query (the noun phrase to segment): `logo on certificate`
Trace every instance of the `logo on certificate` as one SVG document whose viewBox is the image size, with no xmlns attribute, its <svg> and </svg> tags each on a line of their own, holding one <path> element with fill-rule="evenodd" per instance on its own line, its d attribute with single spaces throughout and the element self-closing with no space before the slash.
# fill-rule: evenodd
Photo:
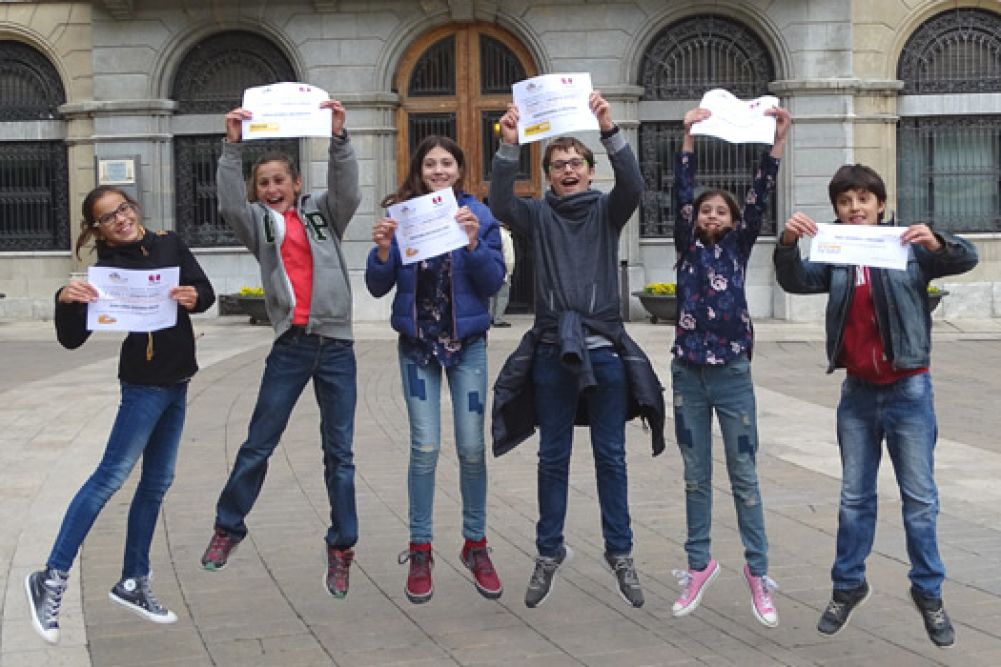
<svg viewBox="0 0 1001 667">
<path fill-rule="evenodd" d="M 571 77 L 561 77 L 560 82 L 561 80 L 561 84 L 566 85 L 573 85 L 573 78 Z"/>
<path fill-rule="evenodd" d="M 103 324 L 112 324 L 118 321 L 117 319 L 110 315 L 106 314 L 100 314 L 97 319 L 98 323 Z"/>
<path fill-rule="evenodd" d="M 432 204 L 436 206 L 441 205 L 443 201 L 443 197 L 441 195 L 437 195 L 437 196 L 432 197 Z"/>
<path fill-rule="evenodd" d="M 404 252 L 406 257 L 412 257 L 418 254 L 418 249 L 411 247 L 407 247 Z"/>
<path fill-rule="evenodd" d="M 149 285 L 155 285 L 160 284 L 161 280 L 161 275 L 158 273 L 154 274 L 149 274 L 147 277 L 147 281 Z"/>
</svg>

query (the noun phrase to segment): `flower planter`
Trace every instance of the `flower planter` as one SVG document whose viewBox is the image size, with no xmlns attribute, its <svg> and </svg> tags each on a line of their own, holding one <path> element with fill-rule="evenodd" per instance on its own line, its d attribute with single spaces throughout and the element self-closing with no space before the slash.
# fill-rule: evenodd
<svg viewBox="0 0 1001 667">
<path fill-rule="evenodd" d="M 644 308 L 649 313 L 651 323 L 656 323 L 661 320 L 672 324 L 677 322 L 677 297 L 674 295 L 665 295 L 655 294 L 639 291 L 637 292 L 632 292 L 632 295 L 638 297 Z"/>
<path fill-rule="evenodd" d="M 271 323 L 266 309 L 264 296 L 236 296 L 237 304 L 241 312 L 249 316 L 249 323 L 253 325 L 266 325 L 270 326 Z"/>
</svg>

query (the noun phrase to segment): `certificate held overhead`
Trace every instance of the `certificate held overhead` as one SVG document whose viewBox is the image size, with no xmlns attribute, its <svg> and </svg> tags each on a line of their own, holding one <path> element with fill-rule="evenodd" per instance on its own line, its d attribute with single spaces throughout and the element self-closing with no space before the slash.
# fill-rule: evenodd
<svg viewBox="0 0 1001 667">
<path fill-rule="evenodd" d="M 583 72 L 543 75 L 515 83 L 512 87 L 514 103 L 520 111 L 518 122 L 518 138 L 520 145 L 577 131 L 586 130 L 599 131 L 598 123 L 589 106 L 589 99 L 592 89 L 590 73 Z"/>
<path fill-rule="evenodd" d="M 308 84 L 295 82 L 285 82 L 245 89 L 241 107 L 252 114 L 252 118 L 243 121 L 242 134 L 243 140 L 305 137 L 310 136 L 331 137 L 331 110 L 320 105 L 329 99 L 328 93 L 322 89 Z"/>
<path fill-rule="evenodd" d="M 775 118 L 764 113 L 768 109 L 779 106 L 779 100 L 773 96 L 764 96 L 748 101 L 742 101 L 724 89 L 713 89 L 704 94 L 699 106 L 712 112 L 710 117 L 695 124 L 691 129 L 691 135 L 705 135 L 717 137 L 731 143 L 755 143 L 772 144 L 775 133 Z"/>
</svg>

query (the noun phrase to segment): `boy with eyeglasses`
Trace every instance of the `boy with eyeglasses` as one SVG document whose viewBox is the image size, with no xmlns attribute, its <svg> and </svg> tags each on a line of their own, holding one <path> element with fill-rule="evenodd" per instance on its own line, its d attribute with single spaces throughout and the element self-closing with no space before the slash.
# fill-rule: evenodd
<svg viewBox="0 0 1001 667">
<path fill-rule="evenodd" d="M 652 427 L 654 454 L 663 450 L 664 403 L 660 384 L 647 357 L 626 334 L 621 317 L 618 281 L 618 237 L 640 201 L 643 184 L 638 162 L 612 117 L 609 103 L 595 90 L 589 100 L 616 180 L 608 194 L 590 189 L 595 170 L 594 153 L 575 137 L 558 137 L 547 146 L 542 163 L 549 189 L 542 199 L 520 199 L 513 194 L 520 150 L 517 141 L 518 109 L 512 103 L 500 121 L 501 144 L 493 160 L 489 200 L 491 212 L 529 240 L 535 267 L 535 323 L 505 364 L 495 384 L 492 429 L 495 455 L 501 455 L 531 435 L 539 427 L 537 558 L 524 600 L 529 608 L 541 605 L 551 593 L 556 573 L 572 554 L 563 537 L 568 491 L 568 477 L 574 424 L 590 426 L 605 549 L 604 561 L 615 575 L 618 591 L 626 602 L 637 608 L 645 603 L 633 561 L 625 456 L 625 421 L 642 415 Z"/>
</svg>

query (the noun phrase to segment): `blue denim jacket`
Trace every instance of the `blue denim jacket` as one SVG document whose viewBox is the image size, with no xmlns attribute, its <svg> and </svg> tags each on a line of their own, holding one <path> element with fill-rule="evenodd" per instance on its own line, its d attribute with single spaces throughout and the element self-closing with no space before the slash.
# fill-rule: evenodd
<svg viewBox="0 0 1001 667">
<path fill-rule="evenodd" d="M 930 362 L 931 336 L 930 332 L 931 322 L 927 291 L 928 281 L 942 276 L 960 274 L 976 266 L 978 259 L 976 248 L 969 241 L 947 233 L 936 231 L 936 236 L 942 244 L 940 251 L 932 252 L 916 244 L 911 244 L 906 270 L 869 269 L 878 326 L 886 352 L 896 369 L 926 368 Z M 829 293 L 826 311 L 826 346 L 830 373 L 838 366 L 845 324 L 855 289 L 856 267 L 852 265 L 817 263 L 801 259 L 797 245 L 785 246 L 780 243 L 776 245 L 773 257 L 778 283 L 788 292 L 800 294 Z"/>
</svg>

